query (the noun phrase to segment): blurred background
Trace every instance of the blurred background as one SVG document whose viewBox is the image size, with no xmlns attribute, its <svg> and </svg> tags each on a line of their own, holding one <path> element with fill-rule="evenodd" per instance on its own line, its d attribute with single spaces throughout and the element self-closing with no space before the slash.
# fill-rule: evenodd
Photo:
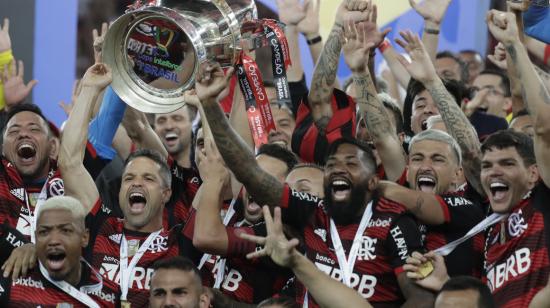
<svg viewBox="0 0 550 308">
<path fill-rule="evenodd" d="M 0 0 L 0 18 L 10 18 L 10 32 L 15 58 L 25 61 L 25 80 L 35 79 L 39 80 L 30 100 L 41 106 L 47 116 L 59 126 L 66 118 L 62 109 L 57 105 L 59 101 L 70 101 L 72 86 L 75 79 L 80 77 L 93 61 L 92 38 L 92 29 L 100 29 L 102 22 L 112 21 L 122 14 L 133 1 L 125 0 Z M 464 49 L 475 49 L 485 56 L 488 50 L 492 50 L 493 42 L 488 36 L 488 32 L 484 23 L 485 13 L 489 8 L 504 9 L 506 0 L 453 0 L 442 26 L 439 50 L 458 51 Z M 390 27 L 394 30 L 387 37 L 392 41 L 398 34 L 398 30 L 409 29 L 420 33 L 423 19 L 410 9 L 408 0 L 373 0 L 379 7 L 379 23 L 382 28 Z M 321 37 L 326 38 L 332 25 L 335 12 L 340 0 L 321 0 Z M 275 0 L 256 0 L 260 18 L 277 18 Z M 310 58 L 305 39 L 301 38 L 302 57 L 307 80 L 310 80 L 313 67 Z M 340 65 L 339 78 L 346 78 L 349 74 L 344 65 Z"/>
</svg>

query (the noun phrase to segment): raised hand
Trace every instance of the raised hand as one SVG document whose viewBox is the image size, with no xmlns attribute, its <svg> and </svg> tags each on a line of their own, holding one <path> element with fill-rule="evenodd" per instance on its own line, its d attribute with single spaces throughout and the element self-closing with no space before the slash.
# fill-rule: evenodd
<svg viewBox="0 0 550 308">
<path fill-rule="evenodd" d="M 451 0 L 425 0 L 421 2 L 418 0 L 409 0 L 410 5 L 418 14 L 422 16 L 425 20 L 433 22 L 437 24 L 440 24 L 447 10 L 447 9 L 451 2 Z"/>
<path fill-rule="evenodd" d="M 344 27 L 344 44 L 342 49 L 345 61 L 351 71 L 365 71 L 368 61 L 370 49 L 375 46 L 372 42 L 368 42 L 366 36 L 365 23 L 356 24 L 352 21 L 346 21 Z"/>
<path fill-rule="evenodd" d="M 228 94 L 228 84 L 234 70 L 233 68 L 229 68 L 225 75 L 219 63 L 215 62 L 206 62 L 201 64 L 196 78 L 195 89 L 197 95 L 202 104 L 203 104 L 213 99 L 220 99 L 224 97 Z"/>
<path fill-rule="evenodd" d="M 305 18 L 305 12 L 304 7 L 300 4 L 300 0 L 277 0 L 277 5 L 279 16 L 280 21 L 288 25 L 296 25 L 300 22 Z"/>
<path fill-rule="evenodd" d="M 38 81 L 34 79 L 30 81 L 25 85 L 24 80 L 24 64 L 22 60 L 16 61 L 15 59 L 10 63 L 10 67 L 7 65 L 4 66 L 2 77 L 2 82 L 4 86 L 4 95 L 6 106 L 9 108 L 17 104 L 22 102 L 29 94 L 32 89 L 37 83 Z"/>
<path fill-rule="evenodd" d="M 0 53 L 4 52 L 11 49 L 11 41 L 9 33 L 9 19 L 5 17 L 3 24 L 3 25 L 0 29 Z"/>
<path fill-rule="evenodd" d="M 477 91 L 474 97 L 464 106 L 463 110 L 467 116 L 471 116 L 482 104 L 485 100 L 486 97 L 491 90 L 487 88 L 485 88 L 478 91 Z"/>
<path fill-rule="evenodd" d="M 102 52 L 103 43 L 109 26 L 106 22 L 103 22 L 101 28 L 101 33 L 99 34 L 97 29 L 93 29 L 92 33 L 93 41 L 94 57 L 95 63 L 99 63 L 101 62 Z"/>
<path fill-rule="evenodd" d="M 501 69 L 506 70 L 507 70 L 506 52 L 505 48 L 503 44 L 499 42 L 495 47 L 493 56 L 492 54 L 487 56 L 490 61 L 494 64 Z"/>
<path fill-rule="evenodd" d="M 516 18 L 514 14 L 509 12 L 505 12 L 494 10 L 490 10 L 486 16 L 486 21 L 488 25 L 490 31 L 495 38 L 506 46 L 511 44 L 516 41 L 519 41 L 519 33 L 516 22 Z"/>
<path fill-rule="evenodd" d="M 507 0 L 508 7 L 513 11 L 518 11 L 523 12 L 527 11 L 531 3 L 531 0 Z"/>
<path fill-rule="evenodd" d="M 61 101 L 57 104 L 61 107 L 67 116 L 69 116 L 71 112 L 74 105 L 74 103 L 79 94 L 81 90 L 81 81 L 82 80 L 78 79 L 74 81 L 73 85 L 71 98 L 70 102 L 66 103 L 65 101 Z"/>
<path fill-rule="evenodd" d="M 198 157 L 197 161 L 199 161 L 198 167 L 201 178 L 204 182 L 220 180 L 224 185 L 228 183 L 230 179 L 230 175 L 220 154 L 216 146 L 214 141 L 211 136 L 205 135 L 204 138 L 204 151 L 197 151 Z"/>
<path fill-rule="evenodd" d="M 82 87 L 89 87 L 96 88 L 101 90 L 111 83 L 112 79 L 111 69 L 105 64 L 101 63 L 97 63 L 92 66 L 88 68 L 81 81 Z"/>
<path fill-rule="evenodd" d="M 410 257 L 407 258 L 406 263 L 403 268 L 407 273 L 407 277 L 415 280 L 416 283 L 422 287 L 433 291 L 438 292 L 444 284 L 449 278 L 443 257 L 433 252 L 428 253 L 423 255 L 418 252 L 413 252 Z M 434 270 L 426 276 L 420 273 L 420 269 L 422 265 L 431 262 Z"/>
<path fill-rule="evenodd" d="M 372 0 L 343 0 L 337 10 L 335 18 L 335 24 L 342 25 L 344 21 L 349 20 L 356 22 L 366 21 L 368 19 L 370 11 L 372 10 Z"/>
<path fill-rule="evenodd" d="M 303 8 L 305 16 L 297 25 L 298 31 L 305 35 L 305 36 L 309 38 L 319 35 L 320 23 L 320 0 L 305 0 L 303 3 Z"/>
<path fill-rule="evenodd" d="M 404 40 L 397 38 L 396 43 L 400 45 L 409 55 L 411 59 L 411 62 L 401 55 L 396 56 L 398 60 L 409 73 L 411 77 L 425 84 L 436 80 L 438 77 L 433 64 L 422 42 L 417 35 L 408 30 L 409 31 L 401 31 L 400 34 Z"/>
<path fill-rule="evenodd" d="M 256 258 L 265 256 L 269 256 L 277 265 L 285 267 L 293 267 L 295 260 L 294 256 L 298 253 L 296 249 L 299 243 L 298 239 L 287 240 L 283 232 L 283 227 L 281 219 L 281 210 L 278 206 L 274 210 L 274 220 L 272 217 L 268 206 L 264 206 L 263 211 L 267 232 L 267 237 L 256 236 L 244 233 L 239 234 L 241 237 L 257 244 L 265 246 L 262 249 L 248 254 L 246 258 Z"/>
</svg>

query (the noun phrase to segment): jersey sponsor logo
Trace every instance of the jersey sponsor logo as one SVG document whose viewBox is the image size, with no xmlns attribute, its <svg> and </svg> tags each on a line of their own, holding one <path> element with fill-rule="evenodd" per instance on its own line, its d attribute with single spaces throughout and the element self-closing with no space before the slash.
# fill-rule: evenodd
<svg viewBox="0 0 550 308">
<path fill-rule="evenodd" d="M 109 236 L 109 239 L 117 244 L 120 244 L 121 240 L 122 234 L 113 234 Z"/>
<path fill-rule="evenodd" d="M 317 197 L 309 194 L 305 192 L 300 192 L 293 189 L 291 189 L 291 195 L 303 201 L 305 201 L 319 203 L 320 199 Z"/>
<path fill-rule="evenodd" d="M 324 241 L 322 242 L 326 242 L 326 238 L 327 232 L 325 229 L 319 228 L 317 229 L 316 230 L 315 228 L 314 233 L 317 235 Z"/>
<path fill-rule="evenodd" d="M 13 247 L 19 247 L 24 244 L 23 243 L 23 242 L 17 239 L 17 238 L 13 233 L 9 232 L 8 233 L 6 237 L 6 241 Z"/>
<path fill-rule="evenodd" d="M 451 206 L 455 207 L 458 206 L 473 205 L 473 203 L 469 200 L 465 198 L 457 196 L 452 196 L 450 197 L 444 197 L 445 202 Z"/>
<path fill-rule="evenodd" d="M 130 288 L 133 289 L 145 290 L 149 290 L 151 277 L 154 271 L 152 268 L 146 268 L 136 266 L 132 272 L 130 276 Z M 120 285 L 120 275 L 119 264 L 116 264 L 103 262 L 99 271 L 102 276 Z"/>
<path fill-rule="evenodd" d="M 97 297 L 101 299 L 103 301 L 109 302 L 114 304 L 116 299 L 116 295 L 113 293 L 104 293 L 103 290 L 96 290 L 98 291 L 93 291 L 87 292 L 88 295 L 92 295 Z"/>
<path fill-rule="evenodd" d="M 223 281 L 220 287 L 230 292 L 235 292 L 239 287 L 239 285 L 243 278 L 242 274 L 238 271 L 232 268 L 226 267 L 225 265 L 223 269 L 220 267 L 227 263 L 221 262 L 221 258 L 217 258 L 216 262 L 212 271 L 214 277 L 216 277 L 218 272 L 222 269 L 224 271 L 224 276 Z"/>
<path fill-rule="evenodd" d="M 399 226 L 396 226 L 390 230 L 390 234 L 391 234 L 397 246 L 398 252 L 399 257 L 403 260 L 406 260 L 409 254 L 407 244 L 404 238 L 404 236 Z"/>
<path fill-rule="evenodd" d="M 376 258 L 375 248 L 376 246 L 377 240 L 375 237 L 374 239 L 367 236 L 363 236 L 361 240 L 361 244 L 359 248 L 357 256 L 358 260 L 362 260 L 366 261 L 373 260 Z"/>
<path fill-rule="evenodd" d="M 391 218 L 385 219 L 383 220 L 378 218 L 378 219 L 370 221 L 368 227 L 389 227 L 392 221 L 392 219 Z"/>
<path fill-rule="evenodd" d="M 316 253 L 315 259 L 319 261 L 333 265 L 337 264 L 336 263 L 332 258 L 322 255 L 321 255 L 318 253 Z"/>
<path fill-rule="evenodd" d="M 25 189 L 23 188 L 14 188 L 16 189 L 11 189 L 10 192 L 12 195 L 24 202 L 25 200 Z"/>
<path fill-rule="evenodd" d="M 508 222 L 508 230 L 509 234 L 513 237 L 516 237 L 522 234 L 528 228 L 528 224 L 525 221 L 522 215 L 522 211 L 520 209 L 517 213 L 513 213 L 509 215 Z"/>
<path fill-rule="evenodd" d="M 31 277 L 23 278 L 21 277 L 11 284 L 14 285 L 12 286 L 19 285 L 26 287 L 37 288 L 43 290 L 45 290 L 44 286 L 42 282 L 43 281 L 39 281 L 31 279 Z"/>
<path fill-rule="evenodd" d="M 101 208 L 102 212 L 106 214 L 106 215 L 110 215 L 112 211 L 113 210 L 109 209 L 106 205 L 102 203 Z"/>
<path fill-rule="evenodd" d="M 64 184 L 62 179 L 58 178 L 53 178 L 55 179 L 50 180 L 49 185 L 49 190 L 50 196 L 59 196 L 64 195 Z"/>
<path fill-rule="evenodd" d="M 365 274 L 360 275 L 354 272 L 353 272 L 350 279 L 351 287 L 358 291 L 362 296 L 366 299 L 370 298 L 374 293 L 377 282 L 377 278 L 371 275 Z M 315 262 L 316 267 L 334 279 L 340 281 L 343 279 L 342 273 L 340 269 L 336 267 L 332 267 L 321 263 Z"/>
<path fill-rule="evenodd" d="M 526 273 L 529 271 L 531 265 L 530 252 L 529 248 L 522 248 L 517 250 L 511 255 L 510 255 L 506 261 L 491 267 L 487 273 L 487 283 L 492 292 L 501 287 L 509 280 Z"/>
</svg>

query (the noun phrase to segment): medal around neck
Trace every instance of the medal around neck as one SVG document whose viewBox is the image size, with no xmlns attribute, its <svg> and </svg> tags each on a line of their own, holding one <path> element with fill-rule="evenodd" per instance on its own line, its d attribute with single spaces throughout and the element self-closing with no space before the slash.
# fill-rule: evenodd
<svg viewBox="0 0 550 308">
<path fill-rule="evenodd" d="M 229 67 L 235 64 L 243 48 L 251 49 L 263 34 L 255 36 L 241 35 L 241 25 L 257 19 L 257 12 L 254 0 L 164 0 L 142 1 L 138 0 L 126 13 L 118 18 L 111 26 L 105 37 L 102 54 L 103 62 L 111 67 L 113 78 L 112 84 L 113 89 L 123 101 L 142 112 L 151 113 L 166 113 L 179 109 L 184 105 L 183 92 L 193 87 L 199 67 L 202 63 L 214 60 L 224 67 Z"/>
</svg>

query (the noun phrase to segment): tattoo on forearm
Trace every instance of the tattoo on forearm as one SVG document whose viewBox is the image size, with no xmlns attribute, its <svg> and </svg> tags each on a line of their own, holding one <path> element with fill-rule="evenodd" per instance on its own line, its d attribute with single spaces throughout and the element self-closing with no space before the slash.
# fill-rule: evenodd
<svg viewBox="0 0 550 308">
<path fill-rule="evenodd" d="M 261 169 L 258 165 L 253 154 L 245 143 L 231 127 L 225 115 L 217 102 L 203 104 L 205 114 L 217 146 L 226 164 L 231 170 L 239 181 L 245 185 L 248 191 L 259 204 L 267 204 L 271 206 L 278 206 L 281 198 L 283 188 L 283 184 L 275 178 Z"/>
<path fill-rule="evenodd" d="M 335 24 L 324 46 L 313 74 L 311 86 L 310 100 L 319 102 L 323 97 L 327 97 L 331 95 L 336 76 L 337 69 L 342 45 L 343 30 L 342 26 Z"/>
</svg>

